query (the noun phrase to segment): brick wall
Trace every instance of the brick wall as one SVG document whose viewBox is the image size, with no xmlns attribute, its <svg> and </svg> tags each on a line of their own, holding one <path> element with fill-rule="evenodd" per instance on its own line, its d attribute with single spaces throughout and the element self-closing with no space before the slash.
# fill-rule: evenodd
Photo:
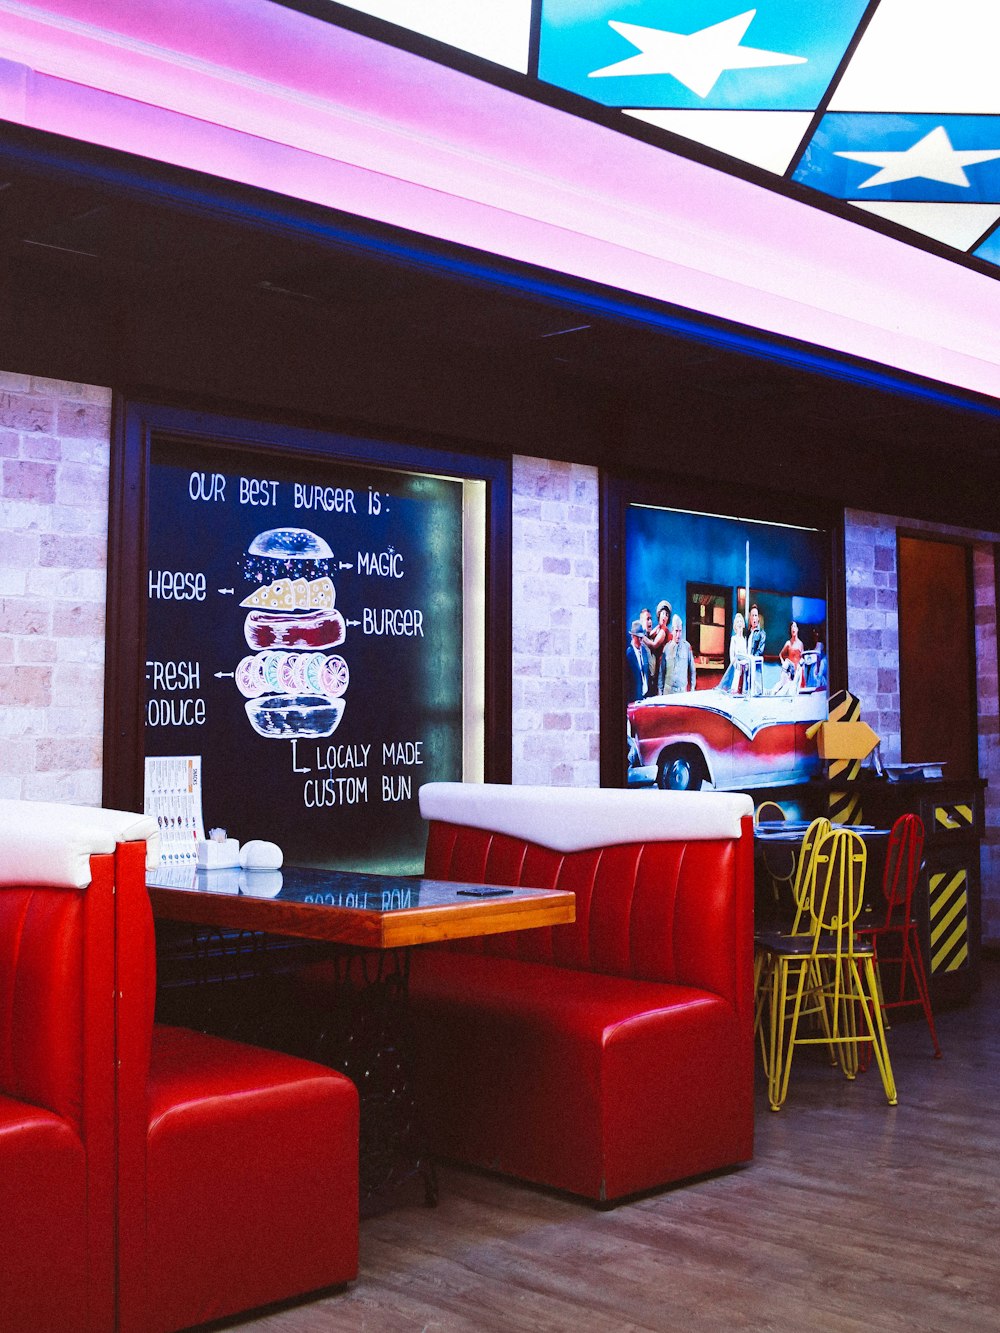
<svg viewBox="0 0 1000 1333">
<path fill-rule="evenodd" d="M 101 804 L 110 393 L 108 389 L 0 372 L 0 794 L 5 797 Z"/>
<path fill-rule="evenodd" d="M 520 784 L 599 786 L 598 478 L 595 468 L 518 456 L 513 462 L 513 558 L 512 581 L 513 657 L 513 782 Z"/>
<path fill-rule="evenodd" d="M 845 515 L 846 620 L 848 643 L 848 688 L 861 700 L 864 718 L 882 739 L 881 752 L 884 759 L 892 764 L 900 762 L 900 716 L 898 666 L 898 617 L 896 555 L 896 520 L 887 516 L 848 510 Z"/>
<path fill-rule="evenodd" d="M 0 796 L 100 803 L 101 785 L 110 390 L 0 371 L 0 605 L 4 614 L 0 631 Z M 514 464 L 514 565 L 513 569 L 514 779 L 521 783 L 593 786 L 599 782 L 598 617 L 598 489 L 595 469 L 520 457 Z"/>
<path fill-rule="evenodd" d="M 0 795 L 99 804 L 101 781 L 110 390 L 0 372 Z M 520 457 L 513 465 L 513 776 L 516 783 L 592 786 L 599 784 L 598 478 L 591 467 Z M 848 510 L 845 520 L 849 685 L 862 699 L 866 718 L 883 738 L 883 754 L 891 761 L 900 759 L 895 517 Z M 998 697 L 997 622 L 992 535 L 906 522 L 906 526 L 974 541 L 980 770 L 987 779 L 987 827 L 982 860 L 984 939 L 1000 943 L 1000 701 Z"/>
<path fill-rule="evenodd" d="M 848 686 L 861 700 L 864 718 L 883 739 L 882 754 L 890 763 L 900 760 L 900 723 L 898 661 L 898 616 L 896 562 L 896 525 L 934 535 L 958 537 L 973 543 L 976 661 L 980 775 L 988 780 L 985 796 L 985 832 L 981 854 L 983 940 L 993 945 L 1000 944 L 1000 697 L 998 693 L 997 616 L 993 545 L 1000 535 L 963 530 L 872 513 L 848 510 L 845 515 L 845 561 L 847 592 Z"/>
</svg>

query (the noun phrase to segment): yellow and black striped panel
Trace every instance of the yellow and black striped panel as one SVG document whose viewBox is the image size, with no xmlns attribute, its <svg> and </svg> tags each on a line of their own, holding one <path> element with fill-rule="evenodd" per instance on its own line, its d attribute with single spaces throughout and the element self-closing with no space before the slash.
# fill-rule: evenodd
<svg viewBox="0 0 1000 1333">
<path fill-rule="evenodd" d="M 831 695 L 828 702 L 828 721 L 835 722 L 860 721 L 861 704 L 858 698 L 846 690 L 838 690 Z"/>
<path fill-rule="evenodd" d="M 863 818 L 860 796 L 850 789 L 831 791 L 828 796 L 828 816 L 831 822 L 848 825 L 862 824 Z M 833 692 L 829 699 L 828 718 L 829 722 L 850 722 L 860 720 L 861 701 L 847 690 Z M 863 760 L 828 760 L 827 774 L 830 781 L 854 782 L 861 770 Z"/>
<path fill-rule="evenodd" d="M 863 761 L 859 759 L 839 759 L 828 761 L 828 776 L 831 781 L 841 780 L 848 781 L 854 781 L 859 775 Z"/>
<path fill-rule="evenodd" d="M 847 825 L 858 825 L 864 822 L 860 795 L 855 791 L 849 790 L 829 791 L 828 798 L 828 816 L 832 823 Z"/>
<path fill-rule="evenodd" d="M 949 832 L 972 829 L 974 821 L 974 810 L 970 804 L 960 804 L 936 805 L 934 809 L 935 830 L 939 832 L 945 831 Z"/>
<path fill-rule="evenodd" d="M 965 868 L 930 873 L 929 879 L 929 906 L 931 973 L 936 974 L 952 972 L 969 965 L 968 879 Z"/>
</svg>

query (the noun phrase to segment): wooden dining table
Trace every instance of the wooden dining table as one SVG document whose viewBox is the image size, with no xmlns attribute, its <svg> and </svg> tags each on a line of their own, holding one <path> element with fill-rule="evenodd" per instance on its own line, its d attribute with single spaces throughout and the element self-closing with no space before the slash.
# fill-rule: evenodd
<svg viewBox="0 0 1000 1333">
<path fill-rule="evenodd" d="M 423 1146 L 407 1020 L 409 961 L 413 948 L 465 938 L 570 923 L 576 918 L 574 892 L 301 867 L 283 867 L 278 871 L 229 869 L 202 870 L 190 865 L 163 865 L 147 873 L 147 889 L 156 921 L 192 927 L 186 951 L 194 972 L 174 989 L 190 1007 L 180 1020 L 260 1044 L 281 1046 L 339 1068 L 357 1084 L 361 1101 L 361 1183 L 363 1211 L 394 1197 L 408 1177 L 422 1176 L 426 1203 L 437 1201 L 436 1174 Z M 322 950 L 303 965 L 285 965 L 296 939 Z"/>
<path fill-rule="evenodd" d="M 568 891 L 523 888 L 303 867 L 284 867 L 280 870 L 200 869 L 195 866 L 161 866 L 147 873 L 147 886 L 155 918 L 316 940 L 369 949 L 394 949 L 574 921 L 576 895 Z"/>
</svg>

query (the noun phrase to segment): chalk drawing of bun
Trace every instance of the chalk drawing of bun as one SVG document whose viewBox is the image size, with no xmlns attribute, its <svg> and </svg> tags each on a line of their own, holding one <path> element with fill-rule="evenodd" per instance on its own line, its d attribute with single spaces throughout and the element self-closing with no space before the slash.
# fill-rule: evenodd
<svg viewBox="0 0 1000 1333">
<path fill-rule="evenodd" d="M 250 556 L 262 556 L 270 559 L 315 560 L 332 559 L 333 553 L 326 540 L 305 528 L 283 527 L 268 530 L 258 534 L 247 549 Z"/>
<path fill-rule="evenodd" d="M 319 738 L 331 735 L 338 726 L 346 706 L 346 700 L 307 695 L 272 695 L 246 701 L 245 708 L 252 726 L 263 738 Z"/>
</svg>

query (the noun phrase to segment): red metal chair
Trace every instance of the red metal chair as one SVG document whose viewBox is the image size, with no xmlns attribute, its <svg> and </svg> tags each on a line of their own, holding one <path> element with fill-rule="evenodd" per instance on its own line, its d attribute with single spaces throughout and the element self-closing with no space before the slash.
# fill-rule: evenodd
<svg viewBox="0 0 1000 1333">
<path fill-rule="evenodd" d="M 882 882 L 886 910 L 881 924 L 856 930 L 856 935 L 869 939 L 874 947 L 884 1010 L 921 1004 L 933 1041 L 935 1058 L 940 1058 L 942 1053 L 937 1036 L 930 1004 L 925 968 L 916 924 L 912 914 L 912 899 L 920 872 L 925 833 L 923 821 L 913 813 L 899 816 L 891 831 Z M 899 968 L 899 983 L 895 998 L 888 998 L 885 972 L 887 966 Z M 907 978 L 911 978 L 916 994 L 907 994 Z"/>
</svg>

